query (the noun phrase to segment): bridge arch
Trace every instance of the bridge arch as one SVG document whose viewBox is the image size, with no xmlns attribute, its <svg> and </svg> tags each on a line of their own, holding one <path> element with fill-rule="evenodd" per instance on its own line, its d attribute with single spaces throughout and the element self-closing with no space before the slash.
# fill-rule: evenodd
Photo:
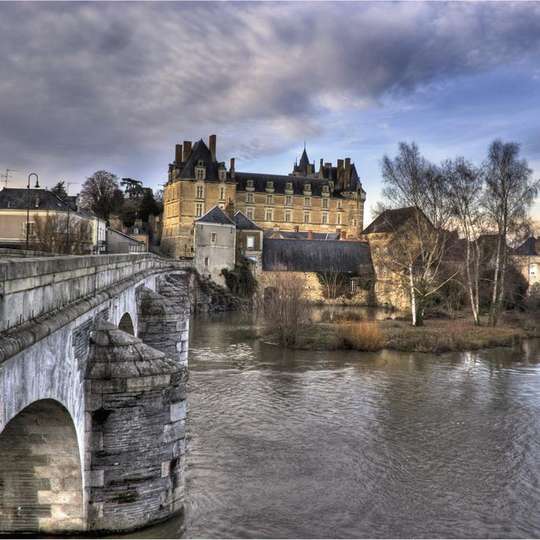
<svg viewBox="0 0 540 540">
<path fill-rule="evenodd" d="M 118 328 L 123 331 L 132 335 L 135 335 L 135 329 L 131 315 L 127 312 L 125 312 L 120 319 L 119 323 L 118 324 Z"/>
<path fill-rule="evenodd" d="M 44 398 L 29 405 L 9 421 L 0 435 L 0 514 L 2 518 L 2 532 L 64 532 L 84 529 L 83 487 L 80 458 L 76 430 L 69 412 L 57 401 Z"/>
</svg>

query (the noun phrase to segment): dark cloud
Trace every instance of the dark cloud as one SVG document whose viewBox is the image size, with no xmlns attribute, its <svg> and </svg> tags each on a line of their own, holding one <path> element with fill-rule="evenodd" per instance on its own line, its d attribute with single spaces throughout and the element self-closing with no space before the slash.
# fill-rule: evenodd
<svg viewBox="0 0 540 540">
<path fill-rule="evenodd" d="M 481 72 L 509 64 L 528 66 L 540 52 L 540 4 L 527 3 L 309 3 L 278 4 L 220 3 L 39 3 L 0 3 L 0 166 L 41 166 L 51 171 L 95 169 L 103 162 L 121 165 L 128 160 L 147 171 L 159 162 L 165 172 L 164 155 L 172 153 L 171 144 L 180 138 L 203 136 L 210 131 L 223 133 L 226 149 L 248 157 L 255 152 L 273 152 L 305 137 L 325 132 L 324 113 L 369 107 L 389 95 L 401 96 L 438 80 Z"/>
</svg>

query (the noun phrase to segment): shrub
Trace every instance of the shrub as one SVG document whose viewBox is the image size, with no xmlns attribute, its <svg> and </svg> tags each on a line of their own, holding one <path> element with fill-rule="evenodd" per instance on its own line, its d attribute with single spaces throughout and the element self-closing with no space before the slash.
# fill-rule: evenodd
<svg viewBox="0 0 540 540">
<path fill-rule="evenodd" d="M 377 323 L 364 321 L 353 324 L 341 324 L 338 329 L 338 333 L 342 340 L 345 346 L 356 350 L 365 351 L 375 351 L 381 349 L 384 345 L 384 337 Z"/>
</svg>

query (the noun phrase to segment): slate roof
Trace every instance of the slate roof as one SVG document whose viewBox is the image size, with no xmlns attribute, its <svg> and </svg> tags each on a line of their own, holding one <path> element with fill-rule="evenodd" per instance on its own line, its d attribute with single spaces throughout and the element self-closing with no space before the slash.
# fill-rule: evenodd
<svg viewBox="0 0 540 540">
<path fill-rule="evenodd" d="M 201 223 L 221 224 L 228 225 L 235 225 L 234 221 L 220 208 L 218 206 L 214 206 L 214 207 L 201 217 L 194 221 Z"/>
<path fill-rule="evenodd" d="M 30 210 L 34 210 L 38 209 L 43 210 L 67 211 L 69 205 L 52 192 L 45 189 L 32 189 L 28 190 L 25 188 L 5 188 L 0 191 L 0 209 L 13 209 L 26 210 L 28 203 L 28 191 L 30 191 Z"/>
<path fill-rule="evenodd" d="M 299 239 L 308 239 L 310 233 L 303 231 L 283 231 L 267 230 L 264 234 L 264 238 Z M 336 232 L 321 233 L 315 232 L 311 232 L 312 239 L 317 240 L 339 240 L 341 234 Z"/>
<path fill-rule="evenodd" d="M 238 191 L 246 191 L 247 180 L 253 180 L 253 187 L 256 192 L 265 192 L 268 180 L 273 182 L 274 193 L 280 194 L 284 194 L 288 182 L 292 183 L 292 190 L 294 195 L 304 195 L 304 184 L 311 184 L 311 192 L 313 196 L 320 196 L 322 192 L 322 187 L 329 184 L 327 180 L 309 177 L 286 175 L 279 175 L 259 173 L 253 173 L 235 172 L 235 178 Z M 332 197 L 339 196 L 339 193 L 333 192 Z"/>
<path fill-rule="evenodd" d="M 241 211 L 237 211 L 234 216 L 234 220 L 237 230 L 263 230 L 251 220 L 243 213 Z"/>
<path fill-rule="evenodd" d="M 266 238 L 263 244 L 263 270 L 268 271 L 276 270 L 281 271 L 323 272 L 331 270 L 348 273 L 357 276 L 372 276 L 373 270 L 369 246 L 366 242 L 334 240 L 321 241 L 317 240 L 279 239 Z"/>
<path fill-rule="evenodd" d="M 380 233 L 389 233 L 394 232 L 410 219 L 416 219 L 416 213 L 420 211 L 413 207 L 407 207 L 403 208 L 386 210 L 379 215 L 363 232 L 363 234 Z"/>
<path fill-rule="evenodd" d="M 516 254 L 524 256 L 536 256 L 540 255 L 540 238 L 536 240 L 536 238 L 532 236 L 527 238 L 523 244 L 516 249 Z"/>
<path fill-rule="evenodd" d="M 201 139 L 193 145 L 191 153 L 189 157 L 183 166 L 180 174 L 180 178 L 185 179 L 191 179 L 195 178 L 195 168 L 198 162 L 203 161 L 206 168 L 206 176 L 205 180 L 219 180 L 218 170 L 222 165 L 224 168 L 224 164 L 213 160 L 210 150 L 202 139 Z"/>
</svg>

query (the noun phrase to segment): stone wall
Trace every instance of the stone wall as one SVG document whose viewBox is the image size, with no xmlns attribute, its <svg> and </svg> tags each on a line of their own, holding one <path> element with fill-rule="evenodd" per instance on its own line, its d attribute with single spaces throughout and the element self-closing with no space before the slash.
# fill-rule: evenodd
<svg viewBox="0 0 540 540">
<path fill-rule="evenodd" d="M 88 528 L 95 531 L 124 531 L 141 527 L 167 518 L 183 509 L 184 497 L 183 481 L 184 469 L 187 368 L 164 354 L 146 345 L 139 339 L 123 332 L 110 323 L 99 321 L 92 336 L 92 347 L 86 381 L 87 438 L 85 464 L 90 481 L 89 495 Z"/>
</svg>

